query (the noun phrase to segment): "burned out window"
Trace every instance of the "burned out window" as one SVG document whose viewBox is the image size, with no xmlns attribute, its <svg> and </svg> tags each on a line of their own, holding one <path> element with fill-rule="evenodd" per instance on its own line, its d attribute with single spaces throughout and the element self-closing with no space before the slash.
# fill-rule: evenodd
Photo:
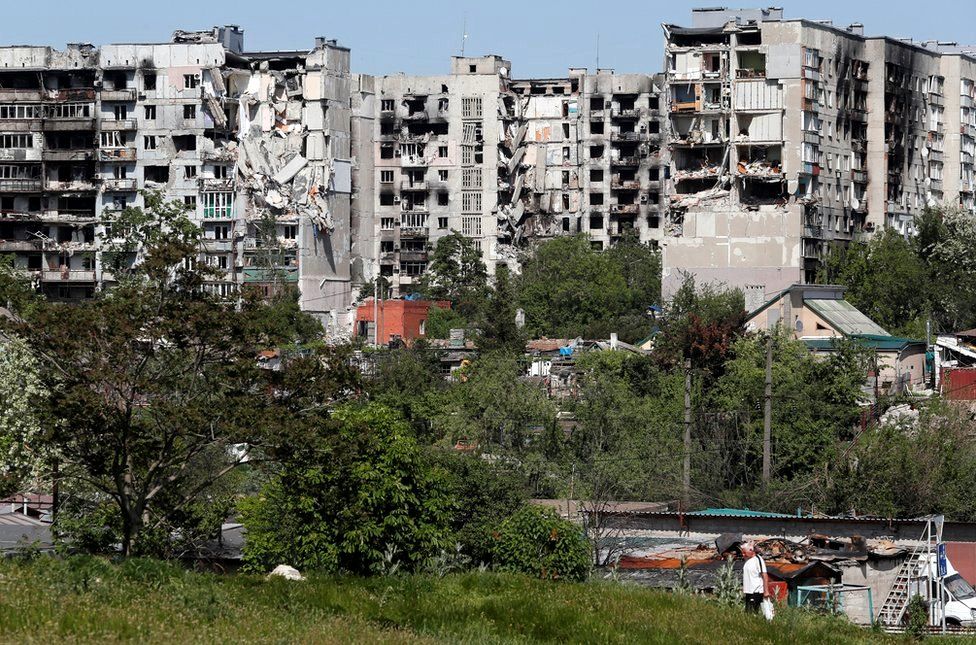
<svg viewBox="0 0 976 645">
<path fill-rule="evenodd" d="M 380 195 L 380 206 L 393 206 L 395 202 L 395 196 L 390 193 L 384 193 Z"/>
<path fill-rule="evenodd" d="M 191 151 L 196 150 L 196 135 L 179 135 L 172 137 L 174 147 L 177 152 Z"/>
<path fill-rule="evenodd" d="M 603 121 L 590 121 L 590 130 L 591 134 L 604 134 L 605 130 Z"/>
<path fill-rule="evenodd" d="M 394 148 L 392 144 L 381 145 L 380 151 L 380 155 L 381 159 L 394 159 Z"/>
<path fill-rule="evenodd" d="M 169 166 L 165 165 L 159 165 L 155 166 L 144 166 L 144 179 L 146 183 L 155 183 L 164 184 L 169 181 Z"/>
<path fill-rule="evenodd" d="M 155 105 L 145 105 L 144 108 L 144 116 L 145 120 L 151 121 L 156 119 L 157 109 Z"/>
<path fill-rule="evenodd" d="M 186 120 L 194 120 L 196 117 L 196 105 L 183 105 L 183 118 Z"/>
<path fill-rule="evenodd" d="M 152 91 L 157 89 L 157 77 L 155 73 L 145 73 L 143 77 L 143 83 L 144 89 L 148 91 Z"/>
<path fill-rule="evenodd" d="M 441 192 L 443 193 L 438 193 L 437 202 L 439 206 L 447 206 L 449 203 L 449 194 L 445 192 Z"/>
<path fill-rule="evenodd" d="M 193 89 L 198 87 L 200 78 L 198 74 L 184 74 L 183 77 L 184 85 L 184 89 Z"/>
</svg>

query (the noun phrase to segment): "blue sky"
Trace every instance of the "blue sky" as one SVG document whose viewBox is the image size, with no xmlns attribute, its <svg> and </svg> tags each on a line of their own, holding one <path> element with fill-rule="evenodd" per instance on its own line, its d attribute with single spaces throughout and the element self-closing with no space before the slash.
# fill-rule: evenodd
<svg viewBox="0 0 976 645">
<path fill-rule="evenodd" d="M 499 53 L 512 60 L 514 77 L 565 75 L 568 66 L 596 67 L 597 33 L 600 37 L 600 67 L 613 67 L 620 72 L 659 72 L 663 60 L 661 22 L 689 24 L 691 6 L 783 6 L 787 17 L 833 20 L 835 25 L 863 22 L 866 34 L 976 43 L 976 0 L 879 1 L 825 0 L 818 2 L 783 1 L 736 5 L 716 0 L 594 0 L 589 2 L 542 0 L 513 0 L 437 2 L 433 0 L 291 0 L 275 2 L 264 0 L 141 0 L 130 3 L 105 0 L 54 0 L 28 2 L 3 0 L 0 24 L 0 44 L 50 44 L 61 48 L 67 42 L 159 42 L 168 40 L 172 30 L 206 28 L 216 24 L 239 24 L 244 28 L 247 49 L 309 49 L 318 34 L 336 39 L 352 50 L 353 71 L 376 74 L 400 71 L 416 74 L 447 73 L 450 56 L 459 53 L 463 22 L 467 17 L 467 54 Z"/>
</svg>

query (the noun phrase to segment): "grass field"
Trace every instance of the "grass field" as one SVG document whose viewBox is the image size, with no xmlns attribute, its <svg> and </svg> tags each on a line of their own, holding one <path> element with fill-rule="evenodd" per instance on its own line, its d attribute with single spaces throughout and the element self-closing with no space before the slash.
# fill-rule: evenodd
<svg viewBox="0 0 976 645">
<path fill-rule="evenodd" d="M 0 642 L 198 642 L 339 643 L 362 642 L 421 643 L 516 643 L 551 642 L 628 643 L 823 643 L 898 642 L 834 619 L 797 611 L 782 611 L 773 624 L 706 600 L 599 582 L 581 584 L 547 583 L 519 576 L 482 573 L 437 577 L 416 575 L 372 579 L 315 577 L 299 582 L 245 575 L 215 575 L 189 572 L 170 564 L 147 560 L 131 560 L 117 566 L 96 558 L 45 559 L 0 562 Z"/>
</svg>

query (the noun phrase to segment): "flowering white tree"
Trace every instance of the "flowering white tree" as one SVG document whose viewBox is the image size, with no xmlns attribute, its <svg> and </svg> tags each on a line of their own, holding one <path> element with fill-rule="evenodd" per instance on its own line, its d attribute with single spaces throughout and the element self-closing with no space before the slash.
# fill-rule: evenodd
<svg viewBox="0 0 976 645">
<path fill-rule="evenodd" d="M 0 335 L 0 493 L 8 493 L 35 482 L 43 473 L 51 455 L 42 438 L 42 424 L 39 414 L 40 404 L 48 393 L 39 379 L 37 361 L 27 345 L 19 338 Z"/>
</svg>

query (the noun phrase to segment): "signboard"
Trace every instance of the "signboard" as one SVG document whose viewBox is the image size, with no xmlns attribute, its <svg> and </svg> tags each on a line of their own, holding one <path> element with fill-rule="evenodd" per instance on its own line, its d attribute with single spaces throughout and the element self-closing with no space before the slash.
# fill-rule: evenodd
<svg viewBox="0 0 976 645">
<path fill-rule="evenodd" d="M 937 556 L 938 578 L 944 578 L 947 574 L 946 544 L 941 542 L 937 544 Z"/>
</svg>

